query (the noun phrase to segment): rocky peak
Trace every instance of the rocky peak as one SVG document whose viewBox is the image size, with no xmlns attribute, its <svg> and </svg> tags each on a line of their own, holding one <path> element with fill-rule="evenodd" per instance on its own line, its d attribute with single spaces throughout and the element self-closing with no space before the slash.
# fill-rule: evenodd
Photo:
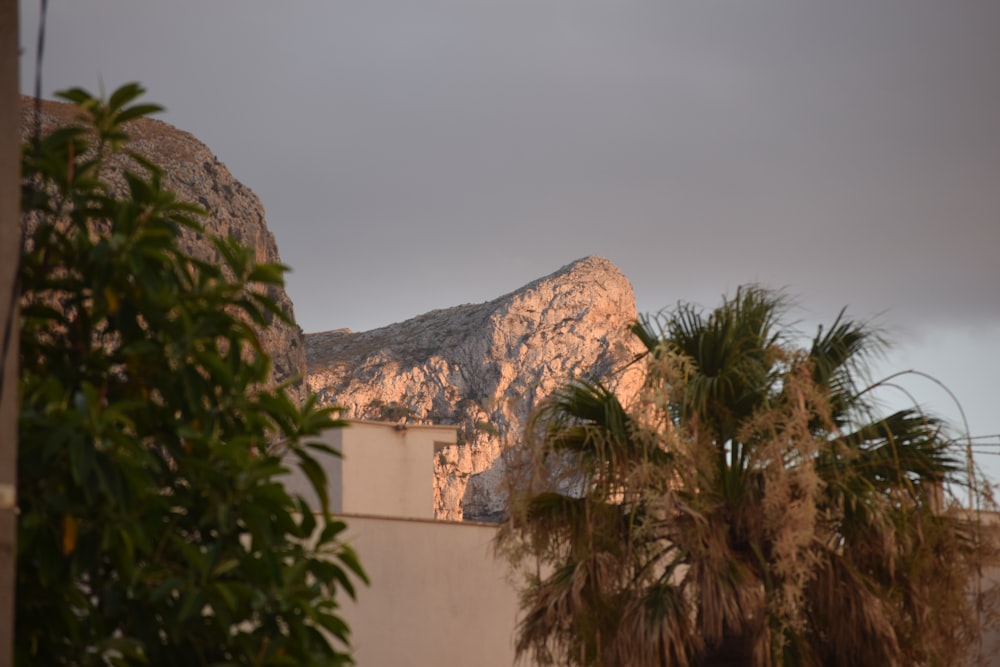
<svg viewBox="0 0 1000 667">
<path fill-rule="evenodd" d="M 281 262 L 274 235 L 267 228 L 263 207 L 255 194 L 231 175 L 229 171 L 206 146 L 192 135 L 158 120 L 143 118 L 128 123 L 127 130 L 131 139 L 129 149 L 152 161 L 162 169 L 164 186 L 184 200 L 200 205 L 209 212 L 202 221 L 207 231 L 215 235 L 232 238 L 253 249 L 258 262 Z M 305 356 L 301 330 L 294 324 L 290 325 L 275 321 L 270 327 L 257 329 L 261 342 L 273 360 L 273 377 L 276 382 L 305 375 Z M 77 124 L 78 109 L 74 105 L 44 100 L 41 106 L 41 124 L 43 135 L 59 127 Z M 211 262 L 219 261 L 218 252 L 205 237 L 188 229 L 182 229 L 181 246 L 192 256 Z M 120 171 L 138 168 L 126 157 L 118 154 L 111 162 L 113 171 L 108 178 L 115 192 L 123 196 L 128 192 Z M 21 96 L 21 137 L 28 141 L 34 130 L 34 98 Z M 293 304 L 284 289 L 273 289 L 268 292 L 294 323 Z"/>
<path fill-rule="evenodd" d="M 639 350 L 626 328 L 636 317 L 633 289 L 623 274 L 609 260 L 592 256 L 574 262 L 515 291 L 488 302 L 433 311 L 406 321 L 367 332 L 333 331 L 305 336 L 309 388 L 318 394 L 322 403 L 343 406 L 345 417 L 364 419 L 398 419 L 459 425 L 459 444 L 440 451 L 435 460 L 435 511 L 438 519 L 495 519 L 503 512 L 504 496 L 501 487 L 504 450 L 518 442 L 530 413 L 542 398 L 571 378 L 603 379 L 624 368 Z M 626 393 L 638 384 L 636 371 L 613 376 Z"/>
</svg>

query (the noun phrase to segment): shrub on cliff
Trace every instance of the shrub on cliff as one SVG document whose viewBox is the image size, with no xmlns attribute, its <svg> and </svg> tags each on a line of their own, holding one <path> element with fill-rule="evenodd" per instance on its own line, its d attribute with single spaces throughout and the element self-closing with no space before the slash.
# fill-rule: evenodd
<svg viewBox="0 0 1000 667">
<path fill-rule="evenodd" d="M 29 229 L 20 269 L 21 306 L 16 665 L 323 665 L 348 663 L 349 630 L 337 613 L 336 593 L 354 594 L 354 583 L 366 578 L 353 551 L 338 539 L 346 526 L 324 510 L 316 517 L 302 498 L 287 494 L 281 482 L 283 453 L 290 452 L 325 501 L 325 478 L 314 456 L 333 453 L 308 438 L 339 424 L 310 398 L 298 406 L 283 386 L 267 390 L 269 362 L 252 327 L 287 317 L 266 295 L 266 287 L 280 284 L 285 266 L 255 263 L 251 251 L 228 239 L 211 239 L 221 259 L 216 265 L 186 256 L 176 245 L 180 227 L 199 228 L 200 210 L 162 189 L 158 167 L 133 154 L 133 170 L 125 173 L 129 196 L 116 199 L 107 183 L 109 154 L 128 150 L 127 121 L 158 111 L 158 106 L 134 102 L 143 90 L 133 83 L 117 90 L 104 102 L 77 88 L 60 95 L 80 107 L 81 126 L 58 129 L 24 151 L 22 209 Z"/>
</svg>

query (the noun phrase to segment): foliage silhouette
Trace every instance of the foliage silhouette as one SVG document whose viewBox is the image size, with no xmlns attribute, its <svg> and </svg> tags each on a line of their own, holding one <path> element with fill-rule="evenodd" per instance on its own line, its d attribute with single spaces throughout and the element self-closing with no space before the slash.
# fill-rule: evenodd
<svg viewBox="0 0 1000 667">
<path fill-rule="evenodd" d="M 969 591 L 989 550 L 976 519 L 944 495 L 967 482 L 960 456 L 940 424 L 915 408 L 880 417 L 864 379 L 867 364 L 884 343 L 872 328 L 841 315 L 805 347 L 797 346 L 784 318 L 788 308 L 780 294 L 749 285 L 707 315 L 688 303 L 632 327 L 645 347 L 646 380 L 638 395 L 624 403 L 602 384 L 573 383 L 552 395 L 535 413 L 527 434 L 527 447 L 510 465 L 511 513 L 496 542 L 525 575 L 516 649 L 541 664 L 660 666 L 752 665 L 839 666 L 956 665 L 976 642 L 983 591 Z"/>
<path fill-rule="evenodd" d="M 20 270 L 21 304 L 17 601 L 15 657 L 17 665 L 325 665 L 349 663 L 349 630 L 337 612 L 336 593 L 354 595 L 356 583 L 367 579 L 354 551 L 340 540 L 346 525 L 331 516 L 325 501 L 325 478 L 316 456 L 334 453 L 309 438 L 341 424 L 309 398 L 299 406 L 285 385 L 269 387 L 270 360 L 262 350 L 255 328 L 288 318 L 267 295 L 267 288 L 281 285 L 285 266 L 255 263 L 252 251 L 229 239 L 211 238 L 221 260 L 211 264 L 186 255 L 177 245 L 181 227 L 205 233 L 197 219 L 205 213 L 162 188 L 160 169 L 128 148 L 128 124 L 160 109 L 137 101 L 144 90 L 129 83 L 102 100 L 78 88 L 60 94 L 79 107 L 81 126 L 57 129 L 24 150 L 22 210 L 28 230 Z M 325 502 L 319 515 L 281 485 L 287 459 L 301 467 Z M 118 197 L 110 184 L 112 159 L 130 165 L 113 178 L 123 178 L 128 195 Z"/>
</svg>

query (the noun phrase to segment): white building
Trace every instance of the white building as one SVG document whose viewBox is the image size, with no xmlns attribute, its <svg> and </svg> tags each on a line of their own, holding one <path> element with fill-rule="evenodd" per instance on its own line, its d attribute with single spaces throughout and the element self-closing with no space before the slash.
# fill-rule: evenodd
<svg viewBox="0 0 1000 667">
<path fill-rule="evenodd" d="M 361 667 L 510 667 L 514 662 L 513 638 L 517 612 L 517 593 L 509 580 L 506 562 L 493 556 L 492 540 L 498 527 L 494 524 L 440 521 L 433 519 L 433 456 L 441 447 L 456 444 L 457 428 L 452 426 L 406 425 L 352 420 L 346 428 L 329 430 L 322 439 L 344 458 L 322 457 L 328 480 L 331 509 L 345 518 L 349 527 L 345 539 L 356 549 L 372 585 L 359 588 L 357 602 L 341 594 L 342 616 L 351 629 L 356 662 Z M 316 501 L 304 476 L 296 470 L 289 477 L 288 488 Z"/>
</svg>

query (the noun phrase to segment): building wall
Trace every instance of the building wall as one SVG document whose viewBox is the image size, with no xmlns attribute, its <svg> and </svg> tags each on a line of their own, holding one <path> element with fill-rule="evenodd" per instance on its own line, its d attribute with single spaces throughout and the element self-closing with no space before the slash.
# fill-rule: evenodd
<svg viewBox="0 0 1000 667">
<path fill-rule="evenodd" d="M 343 454 L 343 470 L 339 480 L 342 485 L 342 511 L 388 516 L 433 519 L 433 459 L 435 442 L 446 441 L 450 444 L 455 443 L 456 435 L 454 427 L 414 425 L 401 428 L 383 423 L 355 421 L 345 428 L 331 432 L 340 440 L 340 449 Z"/>
<path fill-rule="evenodd" d="M 991 541 L 994 557 L 983 569 L 980 580 L 976 584 L 979 591 L 986 592 L 986 603 L 980 611 L 982 630 L 981 644 L 977 649 L 978 653 L 974 658 L 980 658 L 979 664 L 989 667 L 1000 667 L 1000 513 L 991 511 L 980 513 L 979 518 L 987 529 L 986 534 Z"/>
<path fill-rule="evenodd" d="M 341 593 L 342 616 L 351 628 L 358 667 L 509 667 L 514 664 L 513 636 L 517 612 L 517 594 L 508 579 L 506 562 L 493 557 L 491 544 L 497 525 L 433 521 L 433 458 L 437 449 L 456 442 L 455 426 L 408 425 L 402 429 L 391 423 L 351 421 L 346 428 L 329 430 L 321 439 L 344 456 L 319 458 L 328 476 L 331 506 L 349 525 L 344 539 L 355 548 L 371 582 L 371 587 L 359 587 L 357 602 Z M 290 473 L 285 486 L 316 502 L 305 478 L 289 460 Z"/>
<path fill-rule="evenodd" d="M 356 603 L 343 594 L 343 616 L 351 628 L 358 667 L 511 667 L 514 663 L 513 636 L 517 611 L 517 594 L 507 578 L 507 564 L 492 555 L 491 541 L 497 529 L 496 525 L 398 519 L 347 515 L 347 540 L 356 550 L 371 580 L 371 587 L 360 589 Z"/>
<path fill-rule="evenodd" d="M 996 600 L 996 593 L 991 598 L 987 609 L 983 610 L 982 617 L 983 625 L 981 645 L 978 649 L 978 657 L 982 658 L 982 664 L 992 667 L 1000 667 L 1000 618 L 996 618 L 1000 613 L 1000 600 Z M 984 570 L 980 585 L 983 591 L 995 591 L 1000 592 L 1000 564 Z"/>
<path fill-rule="evenodd" d="M 356 602 L 341 594 L 338 598 L 343 604 L 342 615 L 351 628 L 357 667 L 510 667 L 515 664 L 514 637 L 519 601 L 505 561 L 492 555 L 491 541 L 497 529 L 495 525 L 344 515 L 348 528 L 346 540 L 358 551 L 360 560 L 370 577 L 371 587 L 359 589 Z M 1000 623 L 984 618 L 983 642 L 970 664 L 1000 667 Z M 1000 566 L 986 569 L 982 586 L 987 589 L 1000 583 Z M 524 659 L 520 664 L 530 667 L 533 663 Z"/>
<path fill-rule="evenodd" d="M 328 430 L 320 439 L 342 454 L 342 458 L 317 456 L 328 477 L 331 511 L 338 512 L 408 518 L 433 519 L 433 457 L 436 449 L 456 442 L 456 428 L 452 426 L 408 425 L 403 427 L 383 422 L 349 421 L 347 427 Z M 315 502 L 315 497 L 304 477 L 291 460 L 287 462 L 292 471 L 285 485 Z"/>
</svg>

